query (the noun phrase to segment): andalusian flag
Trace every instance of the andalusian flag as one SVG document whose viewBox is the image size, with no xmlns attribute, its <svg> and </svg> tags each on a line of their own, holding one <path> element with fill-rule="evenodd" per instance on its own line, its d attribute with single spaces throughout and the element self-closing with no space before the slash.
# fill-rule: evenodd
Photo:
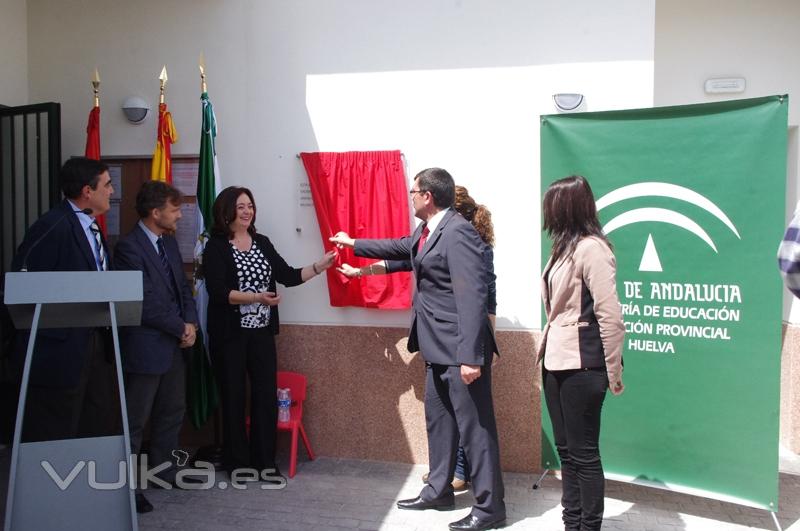
<svg viewBox="0 0 800 531">
<path fill-rule="evenodd" d="M 213 224 L 213 204 L 221 189 L 221 184 L 215 148 L 215 141 L 217 132 L 214 112 L 212 104 L 206 91 L 201 95 L 202 109 L 202 125 L 197 188 L 198 240 L 195 255 L 202 252 Z"/>
<path fill-rule="evenodd" d="M 89 159 L 100 160 L 101 155 L 100 142 L 100 107 L 97 103 L 90 112 L 87 125 L 87 134 L 85 152 L 85 157 Z M 96 216 L 96 220 L 102 232 L 106 235 L 106 228 L 105 215 Z"/>
<path fill-rule="evenodd" d="M 201 94 L 202 110 L 202 121 L 197 188 L 197 240 L 194 256 L 194 291 L 200 329 L 195 345 L 190 365 L 189 402 L 190 417 L 194 426 L 198 428 L 204 424 L 218 404 L 218 394 L 204 344 L 208 346 L 208 337 L 206 331 L 207 308 L 208 298 L 202 271 L 202 254 L 213 224 L 213 204 L 221 189 L 220 180 L 215 148 L 216 122 L 213 108 L 206 91 Z"/>
<path fill-rule="evenodd" d="M 178 134 L 176 130 L 170 113 L 167 109 L 166 103 L 159 103 L 159 113 L 157 139 L 152 159 L 151 176 L 151 180 L 157 180 L 172 183 L 171 145 L 178 141 Z"/>
</svg>

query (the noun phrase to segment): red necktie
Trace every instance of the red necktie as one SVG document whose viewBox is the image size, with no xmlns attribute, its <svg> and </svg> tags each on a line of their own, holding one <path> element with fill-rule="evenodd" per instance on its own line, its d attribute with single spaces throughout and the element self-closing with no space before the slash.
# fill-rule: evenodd
<svg viewBox="0 0 800 531">
<path fill-rule="evenodd" d="M 425 226 L 422 231 L 420 239 L 418 245 L 418 252 L 419 254 L 422 250 L 427 240 L 427 238 L 430 232 L 427 226 Z"/>
</svg>

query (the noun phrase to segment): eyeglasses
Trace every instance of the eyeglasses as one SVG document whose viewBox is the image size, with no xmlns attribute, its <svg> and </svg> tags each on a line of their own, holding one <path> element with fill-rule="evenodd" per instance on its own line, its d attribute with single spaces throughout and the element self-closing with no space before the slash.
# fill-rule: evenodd
<svg viewBox="0 0 800 531">
<path fill-rule="evenodd" d="M 409 193 L 413 198 L 414 193 L 419 194 L 425 193 L 428 191 L 426 190 L 416 190 L 412 189 Z"/>
</svg>

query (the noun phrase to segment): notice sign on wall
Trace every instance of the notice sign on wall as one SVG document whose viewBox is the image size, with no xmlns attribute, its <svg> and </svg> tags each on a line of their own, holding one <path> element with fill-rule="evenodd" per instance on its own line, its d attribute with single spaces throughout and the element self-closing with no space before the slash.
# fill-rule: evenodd
<svg viewBox="0 0 800 531">
<path fill-rule="evenodd" d="M 618 397 L 608 394 L 604 405 L 600 448 L 605 470 L 610 477 L 717 498 L 776 511 L 778 496 L 778 432 L 782 299 L 782 287 L 776 264 L 776 251 L 784 229 L 788 97 L 773 97 L 666 108 L 543 116 L 541 124 L 542 191 L 554 180 L 573 174 L 585 175 L 592 186 L 602 227 L 614 246 L 617 263 L 617 285 L 625 323 L 624 372 L 625 393 Z M 543 415 L 543 464 L 548 468 L 558 467 L 548 415 Z M 550 243 L 543 238 L 543 265 L 550 252 Z"/>
</svg>

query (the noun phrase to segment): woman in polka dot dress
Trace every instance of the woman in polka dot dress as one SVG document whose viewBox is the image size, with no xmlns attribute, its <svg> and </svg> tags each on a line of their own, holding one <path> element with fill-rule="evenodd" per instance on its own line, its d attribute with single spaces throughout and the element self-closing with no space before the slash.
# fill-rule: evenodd
<svg viewBox="0 0 800 531">
<path fill-rule="evenodd" d="M 277 482 L 282 479 L 275 463 L 275 446 L 277 417 L 275 336 L 279 330 L 278 307 L 281 297 L 276 291 L 276 281 L 288 287 L 299 285 L 331 267 L 335 256 L 333 251 L 326 253 L 320 260 L 302 268 L 290 267 L 278 253 L 268 238 L 255 229 L 256 207 L 251 190 L 241 187 L 228 187 L 219 194 L 214 205 L 214 225 L 203 255 L 203 269 L 209 296 L 208 313 L 208 330 L 211 356 L 222 397 L 224 450 L 223 457 L 226 469 L 254 468 L 260 471 L 261 480 Z M 248 439 L 245 416 L 246 400 L 246 379 L 250 380 L 250 430 Z"/>
</svg>

